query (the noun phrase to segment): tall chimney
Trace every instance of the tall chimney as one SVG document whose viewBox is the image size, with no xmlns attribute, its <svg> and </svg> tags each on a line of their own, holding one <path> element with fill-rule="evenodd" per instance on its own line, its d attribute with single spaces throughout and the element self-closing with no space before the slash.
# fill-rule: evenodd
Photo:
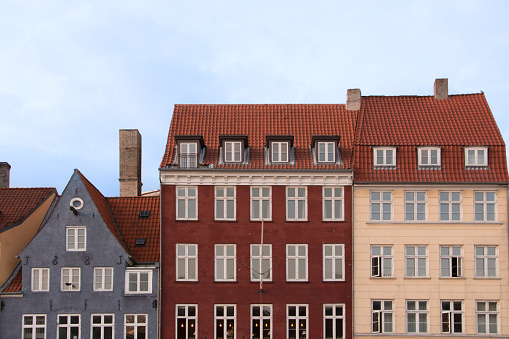
<svg viewBox="0 0 509 339">
<path fill-rule="evenodd" d="M 10 186 L 10 172 L 11 166 L 6 162 L 0 162 L 0 188 L 9 188 Z"/>
<path fill-rule="evenodd" d="M 348 89 L 347 92 L 347 98 L 346 109 L 349 110 L 359 110 L 361 105 L 361 90 L 359 89 Z"/>
<path fill-rule="evenodd" d="M 448 99 L 448 81 L 447 77 L 442 79 L 435 79 L 434 86 L 434 95 L 436 100 L 439 100 Z"/>
<path fill-rule="evenodd" d="M 141 160 L 142 146 L 141 135 L 137 129 L 121 129 L 119 132 L 119 171 L 120 193 L 120 197 L 131 196 L 137 196 L 141 195 L 141 189 L 142 185 L 141 178 Z"/>
</svg>

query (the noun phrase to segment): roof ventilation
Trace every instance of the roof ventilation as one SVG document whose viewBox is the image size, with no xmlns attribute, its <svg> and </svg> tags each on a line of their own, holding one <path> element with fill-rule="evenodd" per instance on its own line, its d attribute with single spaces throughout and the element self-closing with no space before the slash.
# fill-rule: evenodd
<svg viewBox="0 0 509 339">
<path fill-rule="evenodd" d="M 139 218 L 149 218 L 150 214 L 150 211 L 140 211 L 139 214 Z"/>
<path fill-rule="evenodd" d="M 144 247 L 146 244 L 146 239 L 144 238 L 138 238 L 137 240 L 136 238 L 135 245 L 137 247 Z"/>
</svg>

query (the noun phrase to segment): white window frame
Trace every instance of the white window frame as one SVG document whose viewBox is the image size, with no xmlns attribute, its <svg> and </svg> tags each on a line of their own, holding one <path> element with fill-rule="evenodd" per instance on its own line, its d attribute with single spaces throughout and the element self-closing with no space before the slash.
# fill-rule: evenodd
<svg viewBox="0 0 509 339">
<path fill-rule="evenodd" d="M 224 162 L 227 163 L 238 163 L 242 162 L 243 145 L 243 141 L 224 141 Z"/>
<path fill-rule="evenodd" d="M 339 331 L 341 334 L 339 338 L 345 338 L 345 304 L 323 304 L 323 328 L 324 338 L 338 338 Z M 327 336 L 328 330 L 327 332 L 328 320 L 330 323 L 332 336 Z M 337 320 L 340 320 L 342 323 L 342 330 L 337 329 Z"/>
<path fill-rule="evenodd" d="M 499 274 L 498 263 L 498 246 L 494 245 L 474 245 L 475 265 L 475 278 L 498 278 Z M 493 268 L 489 269 L 491 265 Z"/>
<path fill-rule="evenodd" d="M 86 251 L 87 246 L 87 232 L 86 227 L 82 226 L 66 226 L 66 251 Z M 83 237 L 83 242 L 80 242 L 78 238 Z M 80 235 L 81 232 L 83 232 L 83 235 Z"/>
<path fill-rule="evenodd" d="M 273 320 L 273 304 L 251 304 L 250 310 L 251 330 L 253 337 L 257 337 L 255 331 L 258 331 L 258 338 L 272 338 Z M 259 315 L 255 315 L 255 309 L 257 309 Z M 265 315 L 267 311 L 270 315 Z"/>
<path fill-rule="evenodd" d="M 439 217 L 441 222 L 460 222 L 462 219 L 462 191 L 439 191 Z M 444 217 L 447 215 L 447 218 Z"/>
<path fill-rule="evenodd" d="M 425 333 L 429 333 L 429 304 L 428 300 L 406 300 L 406 333 L 419 334 Z M 410 331 L 410 315 L 415 315 L 415 331 Z M 426 328 L 423 332 L 421 329 L 421 325 L 425 324 Z M 425 317 L 424 322 L 421 318 L 421 315 Z M 426 308 L 420 308 L 424 304 Z M 413 307 L 409 306 L 413 303 Z"/>
<path fill-rule="evenodd" d="M 126 270 L 125 279 L 125 294 L 152 294 L 152 270 L 148 269 L 130 269 Z M 147 290 L 142 290 L 140 285 L 142 281 L 141 280 L 141 276 L 147 273 Z M 135 274 L 136 278 L 136 290 L 130 290 L 130 276 Z"/>
<path fill-rule="evenodd" d="M 384 222 L 388 221 L 392 221 L 393 216 L 393 212 L 392 210 L 393 206 L 392 202 L 393 198 L 393 191 L 370 191 L 370 221 L 380 221 Z M 378 211 L 375 210 L 377 207 Z"/>
<path fill-rule="evenodd" d="M 287 328 L 286 332 L 287 334 L 286 339 L 294 338 L 302 338 L 304 333 L 305 339 L 309 338 L 309 304 L 287 304 L 286 310 Z M 295 308 L 295 315 L 290 315 L 290 308 Z M 295 336 L 290 336 L 290 330 L 295 331 Z M 305 311 L 305 316 L 301 315 L 301 311 Z M 300 321 L 304 321 L 304 326 L 298 326 L 303 323 Z M 295 328 L 294 330 L 292 324 L 295 324 Z M 304 329 L 301 328 L 304 327 Z"/>
<path fill-rule="evenodd" d="M 405 277 L 410 278 L 428 278 L 428 249 L 426 245 L 405 245 Z M 413 266 L 413 275 L 410 269 L 410 262 Z M 422 273 L 422 269 L 424 269 L 424 273 Z"/>
<path fill-rule="evenodd" d="M 446 245 L 444 246 L 440 246 L 440 278 L 463 278 L 463 247 L 459 245 Z M 448 275 L 444 274 L 444 270 L 448 270 Z M 444 263 L 447 263 L 447 267 L 445 267 Z M 445 249 L 447 249 L 447 253 L 445 253 Z M 459 253 L 457 252 L 459 248 Z"/>
<path fill-rule="evenodd" d="M 237 319 L 236 304 L 214 304 L 214 338 L 218 339 L 221 338 L 238 338 L 236 326 Z M 218 333 L 217 328 L 219 327 L 223 329 L 222 333 Z M 228 314 L 233 308 L 233 315 Z M 222 315 L 218 314 L 221 309 L 222 311 Z M 229 333 L 231 329 L 232 333 Z"/>
<path fill-rule="evenodd" d="M 198 186 L 176 186 L 175 192 L 176 196 L 176 220 L 198 220 Z M 194 207 L 195 215 L 190 215 L 190 211 L 189 206 L 194 202 Z M 183 204 L 184 209 L 183 216 L 180 212 L 179 205 Z M 194 190 L 194 196 L 192 191 Z"/>
<path fill-rule="evenodd" d="M 198 281 L 198 244 L 182 244 L 178 243 L 180 244 L 176 244 L 176 281 Z M 184 265 L 184 277 L 179 277 L 179 269 L 181 265 Z M 190 264 L 194 262 L 194 270 L 190 269 L 192 268 Z M 192 247 L 194 253 L 189 254 Z"/>
<path fill-rule="evenodd" d="M 90 332 L 90 338 L 92 339 L 96 339 L 93 335 L 94 334 L 93 330 L 95 329 L 93 328 L 100 328 L 101 332 L 100 336 L 97 339 L 101 339 L 105 338 L 104 332 L 105 328 L 111 328 L 112 330 L 111 334 L 112 332 L 111 338 L 115 338 L 115 314 L 111 313 L 112 314 L 91 314 L 90 327 L 91 327 Z M 105 317 L 110 317 L 112 318 L 111 323 L 105 323 Z M 100 323 L 94 323 L 94 317 L 100 317 Z"/>
<path fill-rule="evenodd" d="M 31 284 L 31 288 L 32 292 L 49 292 L 50 284 L 49 286 L 50 276 L 50 269 L 48 268 L 32 268 L 31 274 L 32 274 Z"/>
<path fill-rule="evenodd" d="M 317 162 L 320 163 L 332 163 L 336 162 L 336 144 L 335 142 L 327 141 L 318 141 L 317 144 Z M 321 156 L 323 153 L 323 161 L 321 157 Z"/>
<path fill-rule="evenodd" d="M 286 280 L 291 282 L 292 281 L 308 281 L 308 244 L 286 244 L 286 264 L 287 268 L 286 273 Z M 299 268 L 299 263 L 304 259 L 305 267 L 305 271 L 303 275 Z M 289 271 L 290 267 L 293 267 L 295 273 L 295 277 L 290 277 L 290 273 Z M 304 249 L 305 254 L 300 254 L 300 249 Z"/>
<path fill-rule="evenodd" d="M 236 281 L 236 244 L 214 244 L 214 250 L 215 274 L 214 274 L 216 282 L 231 282 Z M 222 269 L 222 276 L 220 273 L 220 269 Z"/>
<path fill-rule="evenodd" d="M 345 244 L 322 244 L 323 262 L 323 281 L 345 281 Z M 341 272 L 337 272 L 338 266 Z M 330 269 L 330 276 L 327 274 Z"/>
<path fill-rule="evenodd" d="M 236 221 L 236 186 L 216 186 L 214 192 L 215 190 L 215 204 L 214 208 L 215 214 L 215 220 Z M 228 217 L 230 210 L 233 209 L 233 216 Z M 222 202 L 223 206 L 220 209 L 219 202 Z M 221 210 L 222 216 L 217 213 Z"/>
<path fill-rule="evenodd" d="M 489 334 L 487 335 L 499 334 L 500 332 L 499 302 L 494 300 L 483 300 L 479 301 L 476 301 L 476 333 L 479 334 Z M 492 332 L 492 328 L 491 326 L 494 317 L 496 330 Z M 481 330 L 481 320 L 484 316 L 484 331 Z M 495 310 L 491 309 L 492 304 L 495 306 Z M 481 306 L 483 306 L 481 310 Z"/>
<path fill-rule="evenodd" d="M 405 199 L 405 221 L 418 222 L 422 222 L 427 220 L 427 191 L 404 191 Z"/>
<path fill-rule="evenodd" d="M 270 142 L 270 154 L 271 162 L 274 163 L 288 163 L 290 158 L 290 151 L 289 142 L 287 141 L 274 141 Z"/>
<path fill-rule="evenodd" d="M 373 147 L 373 161 L 374 167 L 395 167 L 396 165 L 396 147 Z M 393 152 L 392 153 L 392 160 L 390 163 L 388 160 L 388 156 L 387 156 L 389 151 Z M 380 153 L 381 155 L 381 161 L 378 160 L 380 160 L 378 156 Z"/>
<path fill-rule="evenodd" d="M 371 305 L 371 333 L 393 333 L 395 327 L 394 308 L 394 304 L 393 300 L 372 300 Z M 379 307 L 375 304 L 380 303 Z M 390 325 L 390 328 L 387 328 L 387 325 Z"/>
<path fill-rule="evenodd" d="M 424 167 L 437 167 L 441 166 L 441 148 L 439 147 L 419 147 L 418 150 L 418 165 Z M 435 156 L 433 156 L 434 151 L 435 152 Z M 434 163 L 433 159 L 435 159 Z"/>
<path fill-rule="evenodd" d="M 70 291 L 74 292 L 76 291 L 80 291 L 81 287 L 81 268 L 77 267 L 61 267 L 61 291 Z M 77 271 L 77 275 L 75 274 Z"/>
<path fill-rule="evenodd" d="M 62 328 L 66 328 L 66 339 L 75 339 L 75 337 L 71 337 L 71 333 L 70 329 L 73 328 L 78 328 L 78 339 L 82 338 L 81 337 L 81 315 L 79 314 L 57 314 L 57 333 L 60 333 L 60 329 Z M 60 321 L 60 317 L 67 317 L 66 324 L 61 324 Z M 78 319 L 78 323 L 71 323 L 71 317 L 77 317 Z"/>
<path fill-rule="evenodd" d="M 180 324 L 185 326 L 186 332 L 186 338 L 199 338 L 198 333 L 198 304 L 176 304 L 175 307 L 175 338 L 179 338 L 178 333 L 179 327 L 179 319 L 185 322 Z M 194 315 L 190 314 L 191 308 L 194 308 Z M 179 312 L 179 308 L 183 308 L 183 314 Z M 191 329 L 195 332 L 189 333 Z"/>
<path fill-rule="evenodd" d="M 465 147 L 464 149 L 465 161 L 465 167 L 487 167 L 488 165 L 488 147 Z M 483 155 L 478 154 L 482 151 Z M 473 153 L 473 157 L 469 157 L 469 155 L 472 155 Z M 473 159 L 473 162 L 469 161 Z"/>
<path fill-rule="evenodd" d="M 267 221 L 272 221 L 272 186 L 252 186 L 250 189 L 250 221 L 258 221 L 262 220 Z"/>
<path fill-rule="evenodd" d="M 148 336 L 148 314 L 124 314 L 124 338 L 126 338 L 128 333 L 129 328 L 132 327 L 133 335 L 133 339 L 138 339 L 138 330 L 139 328 L 143 328 L 145 329 L 144 334 L 144 339 L 149 337 Z M 128 322 L 128 317 L 133 317 L 133 321 L 132 322 Z M 144 317 L 144 321 L 139 317 Z"/>
<path fill-rule="evenodd" d="M 113 289 L 114 270 L 113 267 L 94 267 L 94 271 L 93 288 L 94 291 L 112 291 Z M 108 276 L 110 281 L 108 283 Z"/>
<path fill-rule="evenodd" d="M 322 221 L 344 221 L 344 188 L 335 186 L 322 186 Z"/>
<path fill-rule="evenodd" d="M 448 333 L 453 334 L 464 333 L 464 321 L 463 304 L 463 300 L 441 300 L 441 333 Z M 456 331 L 455 326 L 457 322 L 457 316 L 460 316 L 461 321 L 460 323 L 461 327 L 461 331 Z M 448 309 L 444 309 L 444 306 L 448 304 Z M 455 308 L 458 305 L 460 305 L 460 309 Z M 443 318 L 446 316 L 447 320 Z"/>
<path fill-rule="evenodd" d="M 307 221 L 308 210 L 307 191 L 307 186 L 287 186 L 286 189 L 286 221 Z M 294 207 L 294 214 L 292 218 L 289 212 L 291 203 Z M 303 201 L 303 206 L 299 203 Z M 305 194 L 301 195 L 302 191 Z"/>
<path fill-rule="evenodd" d="M 179 168 L 196 168 L 198 164 L 198 142 L 178 142 L 179 152 Z M 194 150 L 192 149 L 194 146 Z"/>
<path fill-rule="evenodd" d="M 44 336 L 43 338 L 45 339 L 47 334 L 46 328 L 47 320 L 47 315 L 45 314 L 23 314 L 22 317 L 22 333 L 21 338 L 28 338 L 28 333 L 25 333 L 25 330 L 31 330 L 31 339 L 35 339 L 38 338 L 37 335 L 38 330 L 42 329 Z M 37 324 L 38 317 L 39 318 L 43 318 L 44 320 L 44 324 Z M 26 324 L 26 320 L 28 319 L 30 318 L 32 323 L 30 324 Z"/>
<path fill-rule="evenodd" d="M 263 244 L 264 254 L 260 251 L 261 244 L 250 244 L 251 274 L 251 281 L 260 281 L 260 273 L 262 276 L 262 281 L 272 281 L 272 244 Z"/>
<path fill-rule="evenodd" d="M 393 258 L 393 245 L 371 245 L 370 254 L 371 252 L 371 278 L 389 278 L 393 277 L 393 271 L 394 267 Z"/>
<path fill-rule="evenodd" d="M 497 191 L 474 191 L 474 221 L 479 222 L 497 222 Z M 493 210 L 488 212 L 488 209 Z M 490 198 L 493 197 L 493 199 Z M 478 210 L 481 209 L 481 211 Z"/>
</svg>

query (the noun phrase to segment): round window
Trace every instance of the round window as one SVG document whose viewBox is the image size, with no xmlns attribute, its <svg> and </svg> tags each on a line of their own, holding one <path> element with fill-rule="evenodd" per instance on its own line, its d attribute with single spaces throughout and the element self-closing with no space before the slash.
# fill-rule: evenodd
<svg viewBox="0 0 509 339">
<path fill-rule="evenodd" d="M 70 206 L 74 207 L 77 211 L 78 210 L 82 208 L 84 204 L 82 199 L 77 197 L 70 200 Z"/>
</svg>

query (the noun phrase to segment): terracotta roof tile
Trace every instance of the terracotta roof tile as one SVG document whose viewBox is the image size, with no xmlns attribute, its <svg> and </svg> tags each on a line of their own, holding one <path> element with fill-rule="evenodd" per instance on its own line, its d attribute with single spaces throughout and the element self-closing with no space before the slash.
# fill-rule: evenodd
<svg viewBox="0 0 509 339">
<path fill-rule="evenodd" d="M 22 272 L 21 265 L 18 265 L 14 271 L 13 272 L 15 275 L 12 279 L 1 291 L 1 293 L 13 293 L 20 292 L 22 289 Z"/>
</svg>

